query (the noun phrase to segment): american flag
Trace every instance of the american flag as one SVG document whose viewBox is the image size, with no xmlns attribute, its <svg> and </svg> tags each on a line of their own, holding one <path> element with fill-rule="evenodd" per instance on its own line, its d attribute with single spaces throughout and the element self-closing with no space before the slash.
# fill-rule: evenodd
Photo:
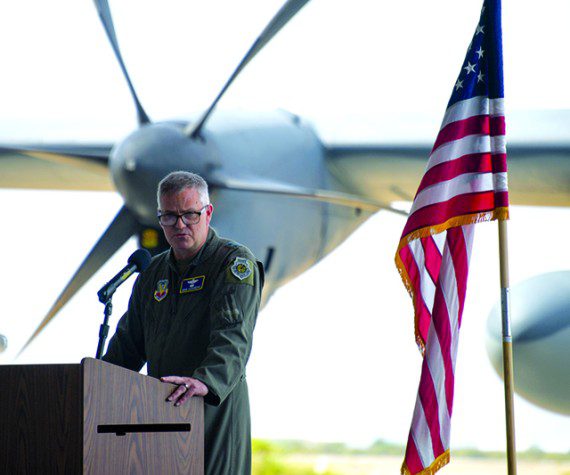
<svg viewBox="0 0 570 475">
<path fill-rule="evenodd" d="M 473 223 L 497 219 L 508 219 L 507 171 L 502 68 L 501 10 L 500 0 L 485 0 L 477 27 L 447 107 L 440 130 L 430 155 L 426 171 L 416 195 L 396 253 L 396 265 L 412 298 L 415 314 L 415 335 L 423 357 L 419 388 L 401 474 L 432 474 L 449 462 L 450 433 L 454 388 L 454 373 L 474 230 Z"/>
</svg>

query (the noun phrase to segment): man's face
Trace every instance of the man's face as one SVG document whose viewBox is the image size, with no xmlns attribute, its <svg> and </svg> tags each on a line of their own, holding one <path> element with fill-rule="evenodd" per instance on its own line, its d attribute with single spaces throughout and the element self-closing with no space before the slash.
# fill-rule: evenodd
<svg viewBox="0 0 570 475">
<path fill-rule="evenodd" d="M 175 224 L 170 226 L 161 225 L 167 241 L 173 249 L 176 260 L 183 260 L 191 258 L 197 254 L 206 241 L 209 225 L 213 209 L 211 204 L 202 203 L 197 189 L 187 188 L 179 192 L 167 194 L 160 197 L 160 210 L 161 214 L 165 214 L 169 213 L 181 215 L 192 211 L 197 212 L 203 211 L 197 224 L 185 225 L 180 217 L 177 219 Z"/>
</svg>

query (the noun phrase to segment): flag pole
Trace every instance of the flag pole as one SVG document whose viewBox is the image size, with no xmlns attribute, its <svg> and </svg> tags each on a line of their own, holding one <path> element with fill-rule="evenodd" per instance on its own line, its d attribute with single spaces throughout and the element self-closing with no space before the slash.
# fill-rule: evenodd
<svg viewBox="0 0 570 475">
<path fill-rule="evenodd" d="M 507 230 L 507 220 L 500 220 L 498 222 L 499 248 L 500 271 L 501 293 L 502 327 L 503 368 L 505 397 L 506 426 L 507 434 L 507 453 L 508 475 L 516 475 L 516 455 L 515 438 L 514 405 L 513 397 L 514 389 L 514 376 L 512 352 L 512 339 L 510 323 L 510 301 L 509 294 L 510 290 L 509 277 Z"/>
</svg>

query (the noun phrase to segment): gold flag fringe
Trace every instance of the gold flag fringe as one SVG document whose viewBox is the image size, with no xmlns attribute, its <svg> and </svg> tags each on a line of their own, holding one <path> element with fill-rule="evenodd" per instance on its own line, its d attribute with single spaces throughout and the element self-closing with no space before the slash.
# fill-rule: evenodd
<svg viewBox="0 0 570 475">
<path fill-rule="evenodd" d="M 406 465 L 405 460 L 401 468 L 401 475 L 433 475 L 443 467 L 449 463 L 450 459 L 450 453 L 449 449 L 442 454 L 437 458 L 434 461 L 430 466 L 415 474 L 412 474 Z"/>
<path fill-rule="evenodd" d="M 495 220 L 505 220 L 509 219 L 509 207 L 500 207 L 488 212 L 469 214 L 451 218 L 443 223 L 418 229 L 408 234 L 401 239 L 396 253 L 395 260 L 396 266 L 403 282 L 414 304 L 414 325 L 416 342 L 423 357 L 425 353 L 425 343 L 421 337 L 418 328 L 418 312 L 415 307 L 414 296 L 414 291 L 411 280 L 399 255 L 400 250 L 414 240 L 438 234 L 451 228 L 466 225 Z"/>
</svg>

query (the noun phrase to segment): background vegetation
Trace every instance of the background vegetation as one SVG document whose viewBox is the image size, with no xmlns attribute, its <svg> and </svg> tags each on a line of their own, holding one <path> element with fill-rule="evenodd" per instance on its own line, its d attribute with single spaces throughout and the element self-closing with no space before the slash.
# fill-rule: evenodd
<svg viewBox="0 0 570 475">
<path fill-rule="evenodd" d="M 337 458 L 357 460 L 376 456 L 397 457 L 403 461 L 405 447 L 378 439 L 367 448 L 354 448 L 342 443 L 318 443 L 295 440 L 270 440 L 253 439 L 253 475 L 347 475 L 346 463 L 342 465 L 342 469 L 336 468 L 334 463 L 319 464 L 320 458 L 331 459 Z M 536 448 L 531 448 L 517 453 L 517 459 L 522 463 L 526 461 L 533 463 L 543 461 L 563 464 L 557 473 L 570 474 L 565 468 L 570 462 L 570 450 L 566 453 L 548 453 Z M 467 448 L 452 450 L 452 459 L 465 458 L 476 460 L 507 460 L 504 452 L 488 452 Z M 360 470 L 349 473 L 366 473 Z"/>
</svg>

